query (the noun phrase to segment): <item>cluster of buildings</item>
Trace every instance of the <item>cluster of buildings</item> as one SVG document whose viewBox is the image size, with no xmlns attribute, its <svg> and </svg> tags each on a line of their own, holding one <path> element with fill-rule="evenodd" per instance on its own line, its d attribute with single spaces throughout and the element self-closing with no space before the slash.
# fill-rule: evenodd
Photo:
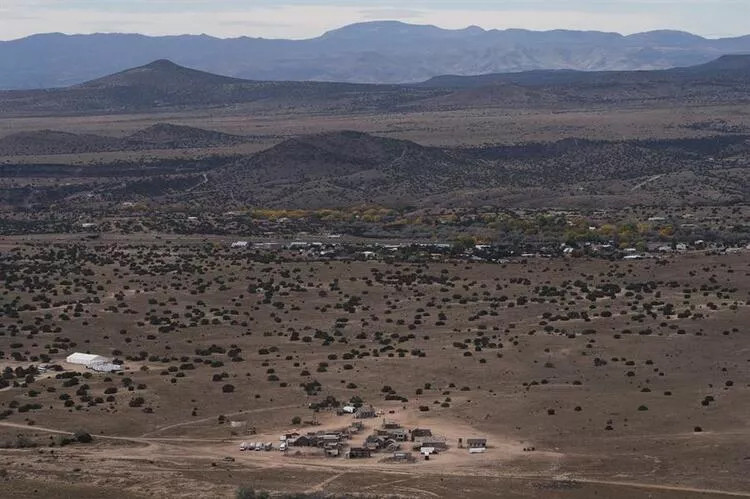
<svg viewBox="0 0 750 499">
<path fill-rule="evenodd" d="M 350 445 L 349 441 L 363 432 L 365 428 L 363 422 L 355 420 L 350 426 L 339 430 L 310 432 L 304 434 L 294 432 L 282 435 L 280 450 L 290 450 L 294 448 L 303 447 L 322 449 L 327 457 L 337 457 L 342 456 L 348 459 L 370 458 L 375 454 L 389 453 L 386 459 L 393 462 L 411 462 L 415 460 L 411 451 L 416 451 L 427 459 L 432 455 L 446 451 L 449 447 L 446 437 L 434 434 L 430 428 L 415 428 L 410 430 L 395 421 L 383 420 L 382 424 L 365 437 L 364 442 L 359 445 Z M 470 453 L 486 452 L 487 439 L 468 439 L 465 444 Z M 463 439 L 459 439 L 459 449 L 464 447 Z M 368 406 L 365 411 L 371 411 Z"/>
<path fill-rule="evenodd" d="M 365 433 L 364 419 L 371 419 L 383 415 L 370 405 L 357 406 L 345 405 L 337 410 L 339 415 L 350 415 L 354 418 L 348 426 L 334 430 L 309 431 L 305 433 L 294 431 L 281 435 L 278 450 L 283 452 L 295 450 L 300 451 L 304 448 L 312 448 L 328 457 L 344 457 L 348 459 L 370 458 L 376 454 L 385 455 L 382 462 L 410 463 L 416 460 L 412 451 L 417 452 L 427 460 L 433 455 L 446 451 L 449 447 L 447 438 L 436 434 L 429 428 L 419 428 L 408 429 L 396 421 L 385 419 L 366 436 L 360 445 L 349 442 Z M 465 441 L 459 437 L 458 448 L 466 448 L 472 454 L 485 452 L 487 448 L 487 438 L 470 438 Z M 251 443 L 243 442 L 240 451 L 265 451 L 275 449 L 271 443 Z"/>
<path fill-rule="evenodd" d="M 508 263 L 510 258 L 558 257 L 571 256 L 595 256 L 608 259 L 619 258 L 627 260 L 649 258 L 670 253 L 679 253 L 695 250 L 707 250 L 723 252 L 732 252 L 750 249 L 750 245 L 731 247 L 716 243 L 708 243 L 701 240 L 690 242 L 678 242 L 674 244 L 666 244 L 662 242 L 647 242 L 640 248 L 622 248 L 612 242 L 606 243 L 587 242 L 566 244 L 535 244 L 527 242 L 519 245 L 501 244 L 479 244 L 459 250 L 453 244 L 432 242 L 424 243 L 413 241 L 390 244 L 374 242 L 370 243 L 351 243 L 332 241 L 254 242 L 240 240 L 230 243 L 230 247 L 237 250 L 253 249 L 280 251 L 288 251 L 291 257 L 319 260 L 387 260 L 442 261 L 446 259 L 454 259 L 477 262 Z"/>
<path fill-rule="evenodd" d="M 303 434 L 296 432 L 292 432 L 281 436 L 282 446 L 282 450 L 290 449 L 293 447 L 314 447 L 323 449 L 326 455 L 330 457 L 337 457 L 342 454 L 346 445 L 347 441 L 364 430 L 364 423 L 355 420 L 349 427 L 338 430 L 310 432 Z"/>
</svg>

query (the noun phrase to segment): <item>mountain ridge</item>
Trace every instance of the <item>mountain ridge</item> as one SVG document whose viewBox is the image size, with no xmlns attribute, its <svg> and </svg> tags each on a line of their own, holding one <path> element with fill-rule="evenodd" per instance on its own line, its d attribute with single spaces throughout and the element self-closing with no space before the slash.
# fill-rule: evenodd
<svg viewBox="0 0 750 499">
<path fill-rule="evenodd" d="M 331 113 L 412 111 L 466 109 L 479 107 L 532 108 L 544 107 L 562 109 L 587 106 L 675 104 L 687 99 L 695 103 L 742 102 L 750 100 L 750 55 L 731 55 L 697 66 L 647 71 L 612 71 L 594 72 L 567 70 L 543 70 L 470 76 L 442 76 L 417 84 L 401 85 L 244 80 L 187 68 L 168 60 L 160 60 L 67 88 L 18 91 L 0 91 L 0 111 L 8 116 L 44 116 L 113 113 L 228 107 L 242 105 L 244 109 L 262 113 L 283 110 Z"/>
<path fill-rule="evenodd" d="M 174 35 L 153 37 L 139 34 L 101 33 L 87 35 L 39 34 L 15 40 L 0 42 L 0 89 L 21 89 L 65 87 L 96 79 L 125 67 L 140 66 L 157 59 L 169 59 L 181 65 L 242 79 L 278 81 L 333 81 L 355 83 L 414 83 L 444 74 L 463 75 L 522 71 L 540 69 L 614 70 L 661 69 L 704 63 L 728 53 L 750 52 L 750 36 L 710 39 L 680 31 L 662 30 L 626 35 L 608 32 L 563 30 L 535 31 L 519 29 L 485 29 L 475 26 L 454 30 L 389 21 L 344 26 L 307 40 L 292 40 L 245 37 L 223 39 L 206 35 Z"/>
</svg>

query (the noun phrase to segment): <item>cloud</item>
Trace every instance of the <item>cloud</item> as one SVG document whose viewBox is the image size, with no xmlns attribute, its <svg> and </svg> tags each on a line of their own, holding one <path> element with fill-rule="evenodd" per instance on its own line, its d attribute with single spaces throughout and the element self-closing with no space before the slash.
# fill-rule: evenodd
<svg viewBox="0 0 750 499">
<path fill-rule="evenodd" d="M 362 18 L 370 20 L 379 19 L 416 19 L 424 17 L 424 11 L 421 11 L 409 9 L 385 8 L 380 8 L 376 9 L 366 9 L 359 11 Z"/>
<path fill-rule="evenodd" d="M 63 32 L 70 33 L 135 31 L 153 35 L 193 33 L 208 33 L 220 37 L 259 36 L 270 38 L 310 38 L 347 24 L 378 19 L 395 19 L 450 28 L 460 28 L 477 24 L 485 28 L 576 29 L 611 31 L 630 33 L 655 29 L 681 29 L 704 35 L 739 35 L 750 31 L 746 21 L 750 18 L 750 0 L 433 0 L 412 0 L 408 2 L 365 0 L 210 0 L 0 0 L 0 38 L 7 40 L 41 32 Z"/>
</svg>

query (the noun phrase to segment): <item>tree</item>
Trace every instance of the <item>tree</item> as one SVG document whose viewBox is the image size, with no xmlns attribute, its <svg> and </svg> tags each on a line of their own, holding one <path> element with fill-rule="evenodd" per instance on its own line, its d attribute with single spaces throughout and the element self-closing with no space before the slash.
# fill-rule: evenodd
<svg viewBox="0 0 750 499">
<path fill-rule="evenodd" d="M 81 430 L 74 433 L 74 438 L 77 442 L 86 444 L 92 442 L 93 438 L 90 433 Z"/>
<path fill-rule="evenodd" d="M 237 489 L 236 498 L 239 499 L 267 499 L 271 496 L 267 492 L 263 491 L 255 492 L 253 488 L 241 486 Z"/>
<path fill-rule="evenodd" d="M 300 425 L 302 421 L 300 417 L 298 416 L 294 416 L 291 421 L 292 425 Z"/>
<path fill-rule="evenodd" d="M 472 248 L 476 245 L 476 241 L 472 236 L 462 235 L 457 238 L 454 244 L 452 249 L 454 253 L 461 253 Z"/>
</svg>

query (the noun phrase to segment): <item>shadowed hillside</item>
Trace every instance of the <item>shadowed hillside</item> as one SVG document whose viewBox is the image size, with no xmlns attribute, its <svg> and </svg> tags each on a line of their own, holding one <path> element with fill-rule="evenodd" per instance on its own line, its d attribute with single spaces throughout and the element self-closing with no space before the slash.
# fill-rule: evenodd
<svg viewBox="0 0 750 499">
<path fill-rule="evenodd" d="M 160 123 L 121 138 L 109 137 L 92 134 L 77 134 L 51 130 L 44 130 L 29 132 L 20 132 L 0 138 L 0 156 L 22 156 L 68 154 L 115 151 L 132 151 L 156 149 L 183 149 L 209 147 L 237 144 L 250 139 L 244 137 L 191 127 Z"/>
<path fill-rule="evenodd" d="M 344 131 L 296 137 L 249 156 L 214 156 L 192 161 L 155 158 L 149 161 L 122 161 L 79 167 L 50 164 L 7 164 L 0 168 L 0 178 L 19 179 L 26 177 L 77 179 L 76 183 L 45 184 L 33 188 L 14 183 L 6 185 L 1 198 L 10 205 L 41 203 L 66 200 L 77 205 L 146 200 L 152 204 L 187 203 L 210 210 L 261 207 L 315 209 L 375 204 L 393 207 L 416 206 L 426 208 L 435 206 L 582 207 L 590 208 L 641 205 L 673 206 L 744 203 L 750 199 L 750 136 L 728 135 L 689 139 L 602 141 L 567 139 L 555 142 L 463 148 L 426 147 L 410 141 L 385 138 L 358 132 Z"/>
<path fill-rule="evenodd" d="M 505 198 L 514 205 L 590 203 L 599 196 L 626 204 L 637 201 L 646 203 L 721 202 L 745 200 L 750 196 L 747 156 L 750 146 L 747 136 L 710 137 L 699 139 L 607 142 L 571 139 L 550 143 L 537 143 L 465 149 L 443 149 L 424 147 L 413 142 L 383 138 L 356 132 L 336 132 L 296 138 L 212 172 L 206 186 L 188 195 L 219 204 L 311 208 L 377 203 L 393 206 L 411 205 L 496 203 Z M 631 191 L 637 184 L 658 180 L 658 189 L 644 188 Z"/>
<path fill-rule="evenodd" d="M 362 133 L 345 131 L 321 134 L 291 139 L 224 169 L 214 172 L 211 183 L 221 195 L 227 196 L 234 201 L 265 205 L 318 206 L 345 205 L 387 199 L 397 203 L 413 202 L 415 197 L 469 187 L 478 187 L 491 178 L 492 172 L 478 164 L 439 149 L 424 147 L 412 142 L 378 137 Z"/>
<path fill-rule="evenodd" d="M 226 106 L 251 103 L 260 108 L 274 111 L 305 108 L 310 109 L 348 111 L 392 108 L 402 102 L 442 94 L 439 90 L 410 88 L 391 85 L 372 85 L 294 81 L 285 82 L 241 80 L 190 69 L 165 60 L 159 60 L 154 62 L 75 86 L 48 90 L 0 91 L 0 112 L 11 114 L 49 115 L 111 113 L 168 109 L 189 109 Z"/>
</svg>

